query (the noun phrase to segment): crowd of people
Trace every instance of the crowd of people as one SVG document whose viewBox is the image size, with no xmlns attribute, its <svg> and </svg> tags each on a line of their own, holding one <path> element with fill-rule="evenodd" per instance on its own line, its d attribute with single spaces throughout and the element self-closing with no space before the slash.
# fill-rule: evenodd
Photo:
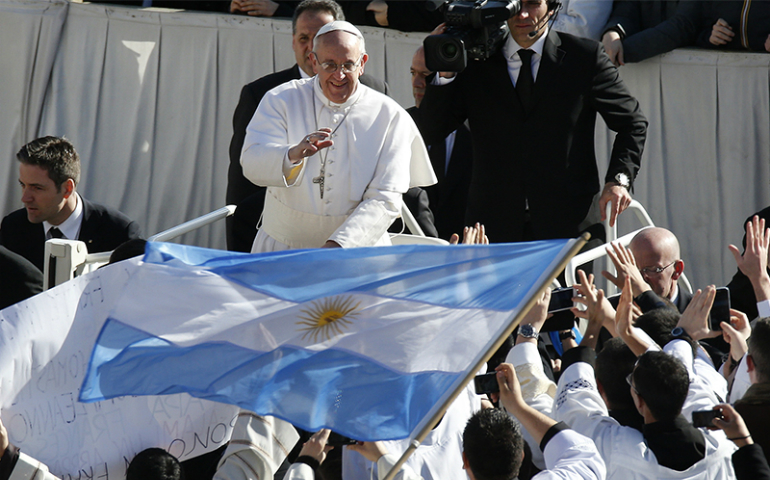
<svg viewBox="0 0 770 480">
<path fill-rule="evenodd" d="M 698 45 L 770 51 L 770 3 L 746 1 L 742 12 L 732 11 L 742 2 L 523 0 L 520 11 L 506 22 L 509 32 L 497 53 L 458 72 L 433 72 L 427 68 L 425 47 L 417 49 L 410 65 L 415 106 L 407 111 L 387 96 L 388 85 L 363 73 L 369 57 L 358 24 L 444 33 L 440 12 L 424 10 L 423 2 L 368 2 L 232 0 L 227 9 L 249 15 L 292 17 L 292 46 L 297 64 L 244 86 L 234 117 L 226 202 L 239 206 L 227 225 L 228 249 L 255 253 L 300 248 L 344 248 L 390 244 L 389 233 L 405 202 L 424 231 L 455 243 L 512 242 L 573 237 L 595 229 L 609 207 L 611 225 L 629 204 L 646 137 L 647 121 L 616 67 L 698 41 Z M 560 330 L 558 355 L 543 341 L 551 290 L 544 291 L 508 343 L 489 363 L 500 392 L 480 395 L 469 389 L 459 397 L 413 456 L 399 468 L 396 478 L 499 480 L 538 478 L 768 479 L 770 354 L 769 208 L 747 220 L 744 250 L 730 246 L 739 270 L 729 286 L 735 308 L 721 323 L 709 320 L 717 289 L 711 286 L 691 294 L 677 284 L 686 268 L 676 235 L 662 227 L 643 230 L 627 246 L 614 245 L 606 251 L 617 273 L 602 272 L 623 294 L 607 298 L 590 273 L 579 272 L 572 315 L 584 319 L 584 331 Z M 0 263 L 14 287 L 2 290 L 2 308 L 41 291 L 45 243 L 51 238 L 80 239 L 91 252 L 132 250 L 141 236 L 138 225 L 116 210 L 88 201 L 77 192 L 81 164 L 74 146 L 64 138 L 49 136 L 30 141 L 17 152 L 23 208 L 5 216 L 0 227 Z M 142 452 L 128 469 L 127 478 L 243 478 L 332 479 L 385 478 L 407 445 L 404 441 L 354 443 L 343 448 L 328 446 L 331 431 L 315 432 L 302 443 L 293 425 L 242 411 L 226 451 L 212 457 L 214 474 L 194 472 L 160 449 Z M 51 478 L 44 465 L 17 451 L 0 422 L 0 478 Z M 598 113 L 616 134 L 607 171 L 600 176 L 594 151 L 594 127 Z"/>
</svg>

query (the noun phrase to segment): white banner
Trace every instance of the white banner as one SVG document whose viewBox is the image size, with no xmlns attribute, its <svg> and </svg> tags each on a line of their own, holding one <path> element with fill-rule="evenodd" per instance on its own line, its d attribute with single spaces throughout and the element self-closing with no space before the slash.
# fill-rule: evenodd
<svg viewBox="0 0 770 480">
<path fill-rule="evenodd" d="M 218 448 L 229 440 L 238 410 L 233 406 L 197 399 L 185 394 L 161 396 L 125 397 L 94 403 L 79 403 L 78 396 L 95 340 L 108 314 L 138 261 L 126 261 L 73 280 L 0 312 L 0 416 L 9 433 L 10 441 L 27 454 L 47 464 L 52 473 L 62 478 L 123 479 L 128 464 L 135 454 L 148 447 L 163 447 L 182 461 Z"/>
</svg>

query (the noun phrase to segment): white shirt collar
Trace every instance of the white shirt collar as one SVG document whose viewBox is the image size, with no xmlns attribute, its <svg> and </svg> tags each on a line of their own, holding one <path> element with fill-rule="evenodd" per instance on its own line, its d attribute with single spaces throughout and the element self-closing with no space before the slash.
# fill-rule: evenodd
<svg viewBox="0 0 770 480">
<path fill-rule="evenodd" d="M 56 227 L 58 228 L 67 239 L 75 240 L 78 239 L 83 217 L 83 202 L 81 197 L 75 191 L 76 199 L 76 205 L 75 209 L 66 220 Z M 43 221 L 44 230 L 46 234 L 46 238 L 50 238 L 49 230 L 55 226 L 46 221 Z"/>
<path fill-rule="evenodd" d="M 309 75 L 298 65 L 300 76 L 301 79 L 311 78 L 311 76 Z"/>
<path fill-rule="evenodd" d="M 515 56 L 518 60 L 517 52 L 522 48 L 513 38 L 510 34 L 509 34 L 503 47 L 503 54 L 510 62 Z M 546 26 L 543 33 L 533 45 L 528 48 L 533 51 L 538 55 L 542 56 L 544 48 L 544 44 L 549 32 L 549 27 Z"/>
</svg>

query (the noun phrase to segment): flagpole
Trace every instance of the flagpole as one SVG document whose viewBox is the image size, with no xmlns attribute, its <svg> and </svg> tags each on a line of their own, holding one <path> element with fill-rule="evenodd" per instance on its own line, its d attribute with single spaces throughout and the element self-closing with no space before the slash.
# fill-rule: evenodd
<svg viewBox="0 0 770 480">
<path fill-rule="evenodd" d="M 406 450 L 387 474 L 384 480 L 392 480 L 403 465 L 444 415 L 451 404 L 465 388 L 471 380 L 482 367 L 502 345 L 539 299 L 539 295 L 535 294 L 530 297 L 524 306 L 513 319 L 505 331 L 492 345 L 480 359 L 468 372 L 465 377 L 441 406 L 430 418 L 424 426 L 410 442 Z M 568 251 L 545 278 L 535 291 L 540 292 L 549 285 L 566 266 L 570 259 L 575 256 L 590 238 L 590 234 L 586 232 L 579 237 Z"/>
</svg>

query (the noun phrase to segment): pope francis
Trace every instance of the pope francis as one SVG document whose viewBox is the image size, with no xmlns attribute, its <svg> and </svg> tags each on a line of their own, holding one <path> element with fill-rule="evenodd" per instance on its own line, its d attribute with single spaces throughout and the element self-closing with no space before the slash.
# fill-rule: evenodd
<svg viewBox="0 0 770 480">
<path fill-rule="evenodd" d="M 244 175 L 254 183 L 268 187 L 260 228 L 251 252 L 262 252 L 301 248 L 370 246 L 391 244 L 386 230 L 400 214 L 403 193 L 413 186 L 426 186 L 436 183 L 427 152 L 417 128 L 406 111 L 393 100 L 359 83 L 358 79 L 368 59 L 363 36 L 356 27 L 346 21 L 334 21 L 323 26 L 315 36 L 312 60 L 316 77 L 291 81 L 272 90 L 265 95 L 247 129 L 241 159 Z"/>
</svg>

